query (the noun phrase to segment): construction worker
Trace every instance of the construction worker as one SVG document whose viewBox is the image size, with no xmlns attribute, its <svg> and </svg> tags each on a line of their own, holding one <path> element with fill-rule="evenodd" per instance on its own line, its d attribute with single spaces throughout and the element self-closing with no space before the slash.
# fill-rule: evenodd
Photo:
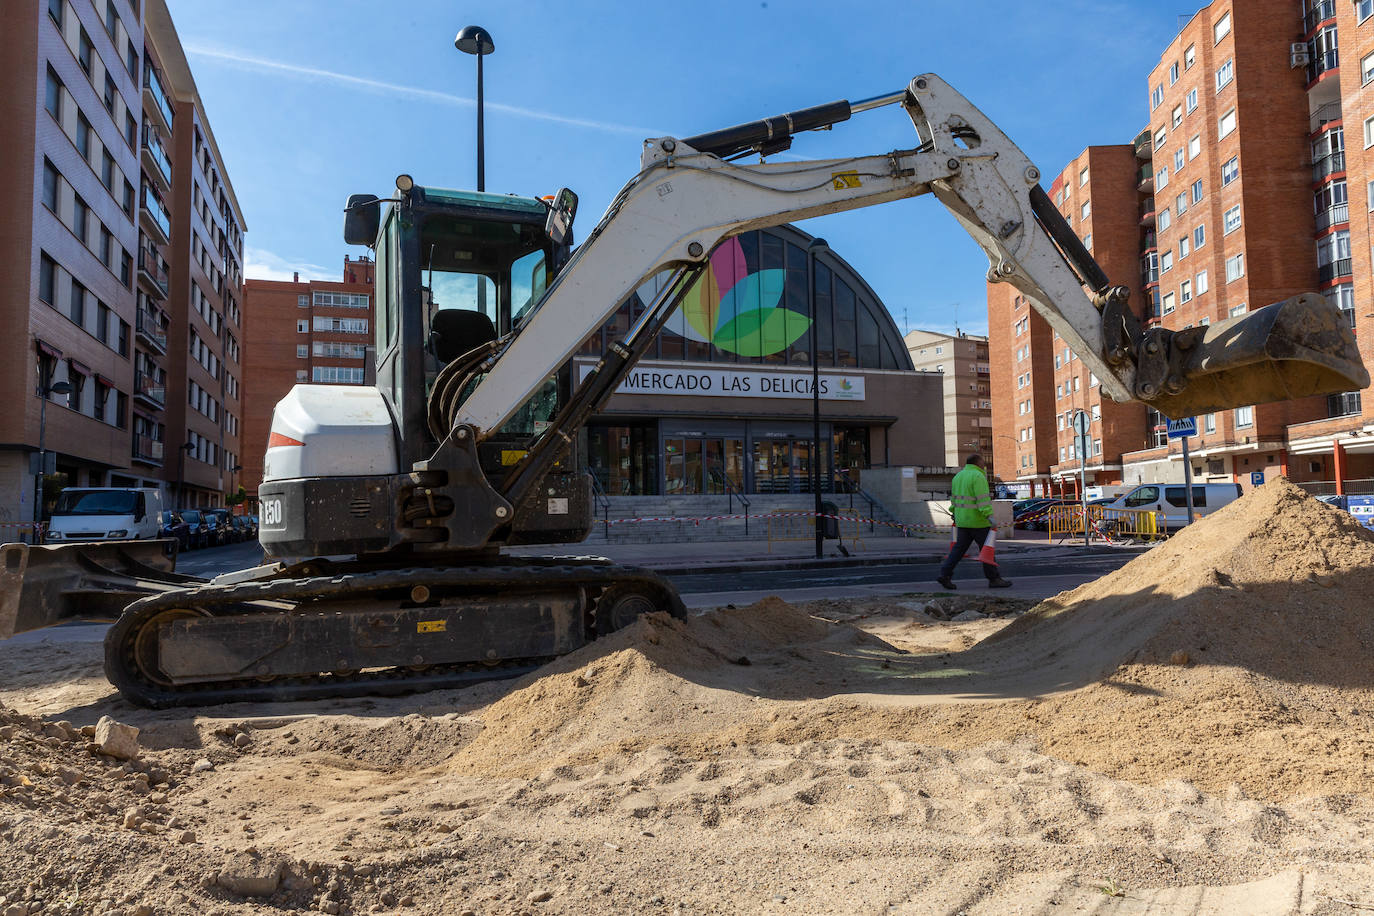
<svg viewBox="0 0 1374 916">
<path fill-rule="evenodd" d="M 995 532 L 991 526 L 993 508 L 982 456 L 976 453 L 969 456 L 963 469 L 953 478 L 951 507 L 954 520 L 955 532 L 949 553 L 941 568 L 937 582 L 949 591 L 957 588 L 951 577 L 955 567 L 970 545 L 976 542 L 980 547 L 980 560 L 990 588 L 1009 588 L 1013 583 L 1001 577 L 995 558 Z"/>
</svg>

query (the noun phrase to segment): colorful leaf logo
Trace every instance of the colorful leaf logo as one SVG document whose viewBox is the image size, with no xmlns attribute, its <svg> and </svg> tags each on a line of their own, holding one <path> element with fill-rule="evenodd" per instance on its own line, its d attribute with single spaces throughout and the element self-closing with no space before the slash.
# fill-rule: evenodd
<svg viewBox="0 0 1374 916">
<path fill-rule="evenodd" d="M 807 316 L 775 305 L 784 295 L 786 270 L 770 269 L 749 273 L 739 239 L 732 238 L 715 249 L 703 274 L 688 292 L 680 307 L 685 321 L 681 324 L 683 336 L 744 356 L 766 356 L 780 352 L 806 333 L 812 323 Z"/>
</svg>

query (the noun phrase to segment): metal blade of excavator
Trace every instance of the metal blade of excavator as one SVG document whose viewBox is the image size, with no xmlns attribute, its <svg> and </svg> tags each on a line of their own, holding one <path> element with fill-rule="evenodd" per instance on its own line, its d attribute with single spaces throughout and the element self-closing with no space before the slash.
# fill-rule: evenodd
<svg viewBox="0 0 1374 916">
<path fill-rule="evenodd" d="M 15 543 L 0 546 L 0 639 L 75 619 L 116 619 L 126 606 L 140 597 L 204 581 L 175 572 L 176 541 L 155 540 L 39 546 Z"/>
<path fill-rule="evenodd" d="M 1169 379 L 1160 379 L 1160 394 L 1146 401 L 1168 417 L 1182 418 L 1219 410 L 1277 401 L 1355 391 L 1369 386 L 1371 377 L 1362 362 L 1353 332 L 1343 314 L 1323 297 L 1309 292 L 1220 323 L 1176 332 L 1169 344 L 1174 352 Z"/>
</svg>

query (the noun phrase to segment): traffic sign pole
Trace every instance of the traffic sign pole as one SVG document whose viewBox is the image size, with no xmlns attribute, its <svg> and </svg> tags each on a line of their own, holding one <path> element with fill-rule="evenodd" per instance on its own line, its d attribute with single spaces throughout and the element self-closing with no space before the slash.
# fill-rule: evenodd
<svg viewBox="0 0 1374 916">
<path fill-rule="evenodd" d="M 1090 546 L 1090 531 L 1088 521 L 1086 487 L 1086 462 L 1088 455 L 1090 439 L 1088 434 L 1090 419 L 1087 412 L 1080 409 L 1074 414 L 1072 422 L 1075 434 L 1075 444 L 1080 466 L 1080 498 L 1085 547 Z"/>
<path fill-rule="evenodd" d="M 1192 484 L 1192 472 L 1189 451 L 1189 437 L 1185 436 L 1182 439 L 1182 455 L 1184 466 L 1184 475 L 1188 523 L 1192 524 L 1194 520 L 1194 504 Z"/>
</svg>

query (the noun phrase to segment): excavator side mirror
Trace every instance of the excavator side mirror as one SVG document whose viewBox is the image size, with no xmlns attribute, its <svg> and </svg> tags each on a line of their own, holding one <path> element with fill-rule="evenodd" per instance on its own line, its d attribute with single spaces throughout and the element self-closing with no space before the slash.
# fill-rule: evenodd
<svg viewBox="0 0 1374 916">
<path fill-rule="evenodd" d="M 561 188 L 549 206 L 549 212 L 546 220 L 545 233 L 556 245 L 561 246 L 567 242 L 576 213 L 578 202 L 578 196 L 568 188 Z"/>
<path fill-rule="evenodd" d="M 371 246 L 375 245 L 380 224 L 380 202 L 377 196 L 369 194 L 355 194 L 349 196 L 345 210 L 344 239 L 346 244 Z"/>
</svg>

